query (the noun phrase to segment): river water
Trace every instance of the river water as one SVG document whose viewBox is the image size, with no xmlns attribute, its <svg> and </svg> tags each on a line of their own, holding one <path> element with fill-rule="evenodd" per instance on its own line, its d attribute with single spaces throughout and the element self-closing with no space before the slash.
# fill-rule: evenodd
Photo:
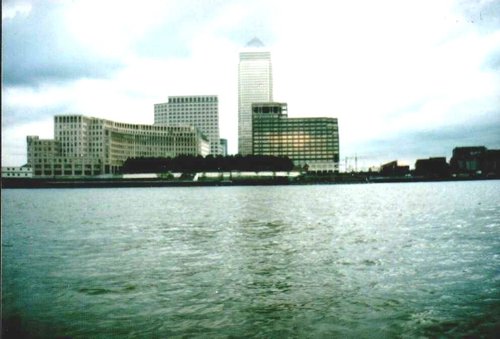
<svg viewBox="0 0 500 339">
<path fill-rule="evenodd" d="M 4 335 L 35 337 L 217 337 L 283 337 L 316 338 L 345 337 L 454 337 L 467 335 L 492 337 L 500 331 L 500 181 L 387 184 L 225 187 L 2 190 L 2 299 Z"/>
</svg>

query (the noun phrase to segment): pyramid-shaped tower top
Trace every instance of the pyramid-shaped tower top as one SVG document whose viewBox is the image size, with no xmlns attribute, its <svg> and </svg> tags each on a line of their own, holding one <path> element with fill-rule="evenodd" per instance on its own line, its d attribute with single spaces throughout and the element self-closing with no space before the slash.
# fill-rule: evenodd
<svg viewBox="0 0 500 339">
<path fill-rule="evenodd" d="M 264 45 L 261 40 L 256 37 L 253 38 L 253 39 L 249 41 L 246 45 L 246 47 L 255 47 L 257 48 L 264 47 Z"/>
</svg>

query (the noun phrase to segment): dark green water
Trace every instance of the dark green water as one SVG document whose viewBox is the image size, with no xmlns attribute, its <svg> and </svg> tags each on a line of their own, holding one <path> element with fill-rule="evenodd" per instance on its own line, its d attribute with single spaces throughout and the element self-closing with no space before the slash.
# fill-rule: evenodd
<svg viewBox="0 0 500 339">
<path fill-rule="evenodd" d="M 500 181 L 472 182 L 315 186 L 154 188 L 21 190 L 2 190 L 2 299 L 4 336 L 98 338 L 121 337 L 271 337 L 329 338 L 334 337 L 448 337 L 475 336 L 492 337 L 500 331 Z"/>
</svg>

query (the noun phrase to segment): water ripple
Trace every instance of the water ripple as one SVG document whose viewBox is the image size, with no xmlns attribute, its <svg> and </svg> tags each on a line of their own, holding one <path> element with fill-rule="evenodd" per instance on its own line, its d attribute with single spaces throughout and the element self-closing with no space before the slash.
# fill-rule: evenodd
<svg viewBox="0 0 500 339">
<path fill-rule="evenodd" d="M 500 212 L 499 181 L 484 182 L 285 187 L 223 187 L 87 190 L 6 190 L 2 195 L 3 217 L 2 242 L 3 258 L 2 305 L 5 316 L 12 324 L 41 337 L 263 337 L 432 337 L 491 336 L 499 324 L 496 316 L 499 312 Z"/>
</svg>

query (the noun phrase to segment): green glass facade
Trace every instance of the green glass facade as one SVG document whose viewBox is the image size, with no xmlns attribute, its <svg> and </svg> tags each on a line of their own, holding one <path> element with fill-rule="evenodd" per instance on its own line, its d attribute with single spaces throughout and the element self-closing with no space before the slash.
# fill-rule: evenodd
<svg viewBox="0 0 500 339">
<path fill-rule="evenodd" d="M 287 105 L 283 103 L 253 103 L 252 108 L 252 149 L 254 155 L 263 155 L 286 156 L 293 160 L 296 165 L 302 166 L 307 165 L 310 171 L 333 171 L 338 172 L 339 166 L 339 146 L 338 123 L 337 118 L 287 118 Z"/>
</svg>

